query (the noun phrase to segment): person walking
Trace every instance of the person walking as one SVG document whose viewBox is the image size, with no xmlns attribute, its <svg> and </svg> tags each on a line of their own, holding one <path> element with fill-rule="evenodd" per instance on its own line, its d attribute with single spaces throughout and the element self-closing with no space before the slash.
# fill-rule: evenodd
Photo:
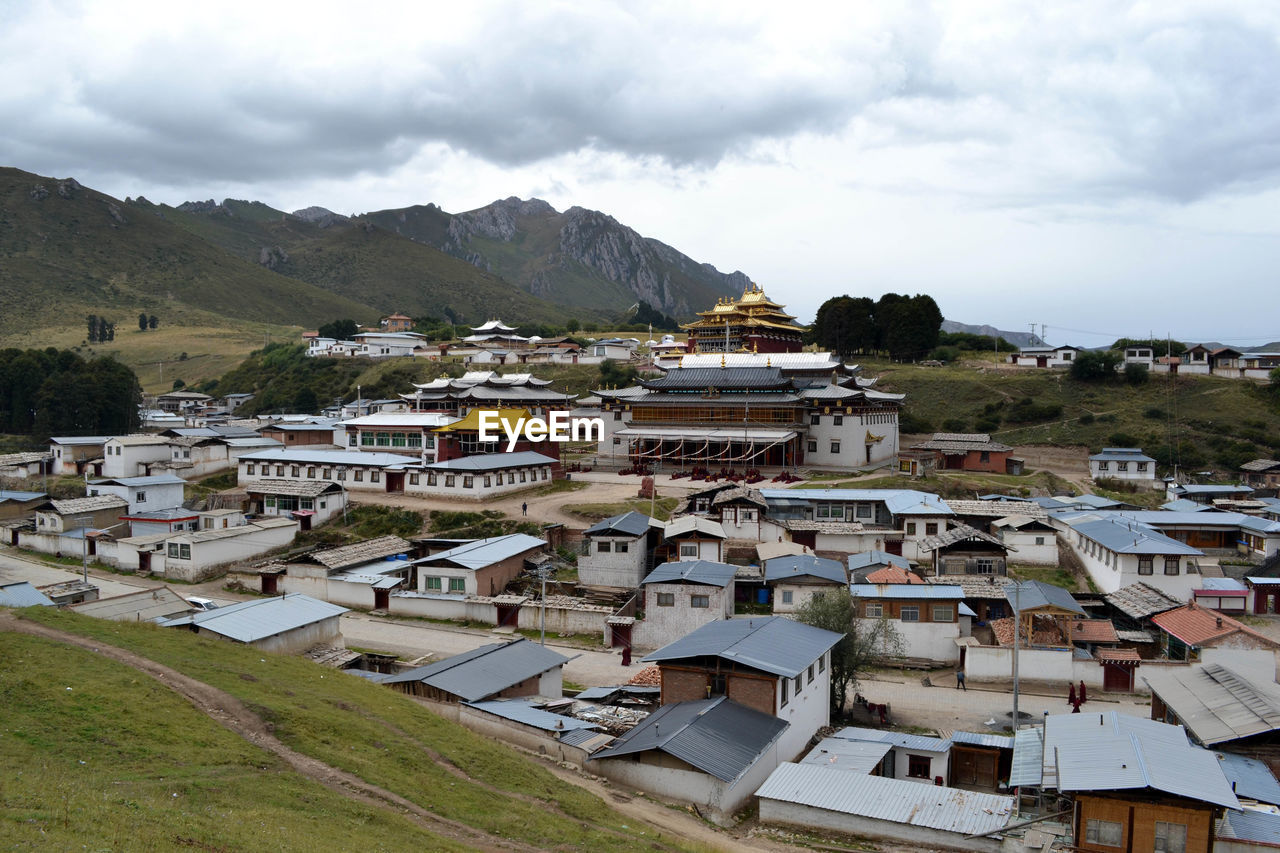
<svg viewBox="0 0 1280 853">
<path fill-rule="evenodd" d="M 522 502 L 522 516 L 527 517 L 527 509 L 528 507 L 527 502 Z"/>
<path fill-rule="evenodd" d="M 1085 683 L 1082 679 L 1079 683 L 1079 689 L 1078 694 L 1080 702 L 1083 706 L 1087 701 L 1087 688 Z"/>
<path fill-rule="evenodd" d="M 957 681 L 956 688 L 961 689 L 967 692 L 966 679 L 965 672 L 961 669 L 956 671 L 956 679 Z"/>
<path fill-rule="evenodd" d="M 1067 703 L 1073 706 L 1077 704 L 1077 696 L 1076 689 L 1074 684 L 1069 684 L 1069 692 L 1067 700 Z"/>
</svg>

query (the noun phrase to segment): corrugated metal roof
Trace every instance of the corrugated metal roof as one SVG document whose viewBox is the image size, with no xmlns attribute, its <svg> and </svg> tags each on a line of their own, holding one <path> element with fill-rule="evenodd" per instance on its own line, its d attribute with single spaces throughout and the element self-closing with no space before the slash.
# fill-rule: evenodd
<svg viewBox="0 0 1280 853">
<path fill-rule="evenodd" d="M 1280 729 L 1280 686 L 1252 681 L 1221 665 L 1203 664 L 1185 667 L 1142 670 L 1142 677 L 1154 694 L 1167 704 L 1199 742 L 1209 746 Z"/>
<path fill-rule="evenodd" d="M 950 747 L 950 741 L 935 737 L 877 729 L 858 727 L 845 727 L 834 733 L 832 737 L 846 740 L 888 744 L 905 749 L 934 752 L 946 752 Z"/>
<path fill-rule="evenodd" d="M 35 492 L 8 490 L 0 489 L 0 502 L 14 501 L 21 502 L 27 502 L 36 500 L 47 497 L 47 493 L 43 492 Z"/>
<path fill-rule="evenodd" d="M 776 617 L 718 620 L 709 623 L 644 658 L 646 662 L 675 660 L 700 657 L 719 657 L 762 671 L 787 677 L 795 677 L 836 644 L 843 635 L 810 626 L 789 619 Z"/>
<path fill-rule="evenodd" d="M 697 516 L 689 515 L 669 521 L 663 530 L 664 539 L 670 539 L 696 532 L 700 535 L 723 539 L 727 538 L 722 526 L 719 522 Z"/>
<path fill-rule="evenodd" d="M 1178 485 L 1175 490 L 1183 494 L 1201 494 L 1205 495 L 1224 494 L 1251 494 L 1255 489 L 1242 484 L 1234 485 L 1200 484 Z"/>
<path fill-rule="evenodd" d="M 239 602 L 216 610 L 196 613 L 168 620 L 160 624 L 168 626 L 195 625 L 199 628 L 247 644 L 346 613 L 349 609 L 297 593 L 283 596 Z"/>
<path fill-rule="evenodd" d="M 150 621 L 177 616 L 191 610 L 190 604 L 169 587 L 160 587 L 72 605 L 68 608 L 92 617 L 118 621 Z"/>
<path fill-rule="evenodd" d="M 650 529 L 652 519 L 648 516 L 635 511 L 629 511 L 622 514 L 609 517 L 586 529 L 583 535 L 625 535 L 636 537 L 643 535 Z"/>
<path fill-rule="evenodd" d="M 851 584 L 849 588 L 852 596 L 861 598 L 882 599 L 956 600 L 964 599 L 964 590 L 959 585 L 943 584 Z"/>
<path fill-rule="evenodd" d="M 546 541 L 525 534 L 516 533 L 481 539 L 443 551 L 431 556 L 412 561 L 416 564 L 429 565 L 440 563 L 448 563 L 460 568 L 478 570 L 533 549 L 540 549 L 546 546 Z"/>
<path fill-rule="evenodd" d="M 758 797 L 809 806 L 814 808 L 890 822 L 951 832 L 964 836 L 998 831 L 1008 824 L 1013 807 L 1012 797 L 923 784 L 912 781 L 849 773 L 835 773 L 820 766 L 786 763 L 780 765 L 757 792 Z"/>
<path fill-rule="evenodd" d="M 1258 759 L 1225 752 L 1215 752 L 1225 776 L 1238 796 L 1274 805 L 1280 805 L 1280 784 L 1266 763 Z"/>
<path fill-rule="evenodd" d="M 823 740 L 800 760 L 798 764 L 818 766 L 828 769 L 865 774 L 872 772 L 880 765 L 886 755 L 893 749 L 893 745 L 888 743 L 846 740 L 838 737 L 830 737 Z"/>
<path fill-rule="evenodd" d="M 841 584 L 847 583 L 846 570 L 840 561 L 807 554 L 777 556 L 764 562 L 765 582 L 774 582 L 802 577 L 809 577 Z"/>
<path fill-rule="evenodd" d="M 447 471 L 486 471 L 517 467 L 543 466 L 556 464 L 557 460 L 543 454 L 532 451 L 519 451 L 508 453 L 497 453 L 481 454 L 428 464 L 422 467 L 428 470 Z"/>
<path fill-rule="evenodd" d="M 239 460 L 248 462 L 293 463 L 341 466 L 399 467 L 414 463 L 415 458 L 411 456 L 381 452 L 370 452 L 346 450 L 319 450 L 296 447 L 294 448 L 277 448 L 240 455 Z"/>
<path fill-rule="evenodd" d="M 827 489 L 802 488 L 798 489 L 762 489 L 761 493 L 768 502 L 780 501 L 829 502 L 883 502 L 892 515 L 954 515 L 952 511 L 938 495 L 915 490 L 897 489 Z"/>
<path fill-rule="evenodd" d="M 1188 499 L 1180 498 L 1161 505 L 1159 510 L 1167 512 L 1191 513 L 1204 512 L 1213 512 L 1212 506 L 1197 503 Z"/>
<path fill-rule="evenodd" d="M 0 585 L 0 606 L 18 608 L 32 606 L 54 606 L 54 602 L 30 583 L 27 580 Z"/>
<path fill-rule="evenodd" d="M 1014 735 L 1014 750 L 1008 784 L 1010 788 L 1025 787 L 1041 788 L 1043 781 L 1043 752 L 1044 748 L 1043 729 L 1037 725 L 1017 730 Z"/>
<path fill-rule="evenodd" d="M 724 782 L 734 782 L 749 770 L 790 725 L 786 722 L 723 697 L 664 705 L 608 747 L 592 756 L 593 761 L 645 752 L 656 749 L 673 756 Z"/>
<path fill-rule="evenodd" d="M 121 485 L 132 487 L 163 485 L 185 485 L 185 480 L 172 474 L 160 475 L 114 478 L 89 481 L 88 485 L 92 486 L 99 485 Z"/>
<path fill-rule="evenodd" d="M 479 701 L 513 685 L 537 676 L 567 662 L 570 658 L 525 639 L 512 642 L 488 645 L 385 679 L 383 683 L 421 682 L 470 702 Z"/>
<path fill-rule="evenodd" d="M 470 702 L 463 703 L 468 706 L 502 718 L 557 734 L 577 730 L 596 730 L 600 728 L 597 724 L 550 712 L 534 706 L 528 699 L 518 698 Z"/>
<path fill-rule="evenodd" d="M 950 741 L 954 743 L 965 744 L 1005 749 L 1014 749 L 1014 736 L 985 732 L 973 732 L 956 730 L 950 734 Z"/>
<path fill-rule="evenodd" d="M 1225 813 L 1217 827 L 1217 836 L 1226 839 L 1235 839 L 1267 845 L 1280 846 L 1280 815 L 1254 809 L 1247 809 L 1239 812 L 1234 811 Z"/>
<path fill-rule="evenodd" d="M 1090 456 L 1090 461 L 1135 461 L 1156 462 L 1154 458 L 1148 456 L 1139 448 L 1103 448 L 1101 452 Z"/>
<path fill-rule="evenodd" d="M 738 567 L 728 564 L 706 560 L 693 560 L 691 561 L 667 562 L 656 567 L 641 582 L 641 586 L 656 583 L 688 583 L 720 587 L 725 588 L 734 580 Z"/>
<path fill-rule="evenodd" d="M 894 555 L 880 550 L 871 550 L 866 552 L 849 554 L 847 561 L 850 572 L 856 571 L 875 566 L 896 566 L 909 571 L 911 565 L 908 559 L 900 555 Z"/>
<path fill-rule="evenodd" d="M 1037 581 L 1025 581 L 1006 585 L 1005 596 L 1015 613 L 1050 607 L 1069 611 L 1084 616 L 1084 611 L 1068 591 L 1060 587 Z"/>
<path fill-rule="evenodd" d="M 1163 534 L 1148 525 L 1136 522 L 1128 523 L 1119 518 L 1103 518 L 1069 523 L 1072 530 L 1113 552 L 1126 554 L 1203 556 L 1203 552 Z M 1195 514 L 1202 517 L 1206 514 Z"/>
</svg>

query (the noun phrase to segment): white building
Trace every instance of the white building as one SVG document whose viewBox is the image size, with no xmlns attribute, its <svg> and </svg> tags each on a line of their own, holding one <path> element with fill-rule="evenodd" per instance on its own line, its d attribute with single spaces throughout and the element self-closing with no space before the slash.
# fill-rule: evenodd
<svg viewBox="0 0 1280 853">
<path fill-rule="evenodd" d="M 883 744 L 891 747 L 880 766 L 885 777 L 912 781 L 932 785 L 939 779 L 946 781 L 949 777 L 949 759 L 951 744 L 949 740 L 921 735 L 858 727 L 847 727 L 834 733 L 833 738 L 850 742 Z"/>
<path fill-rule="evenodd" d="M 1022 515 L 1011 515 L 992 521 L 992 530 L 1001 543 L 1013 553 L 1012 561 L 1018 564 L 1041 565 L 1059 565 L 1058 545 L 1055 529 L 1043 519 Z"/>
<path fill-rule="evenodd" d="M 64 436 L 50 438 L 50 455 L 53 459 L 52 475 L 82 475 L 93 461 L 97 461 L 99 470 L 92 473 L 99 473 L 104 455 L 104 446 L 110 436 Z"/>
<path fill-rule="evenodd" d="M 1164 535 L 1149 525 L 1116 517 L 1099 517 L 1087 514 L 1073 520 L 1065 520 L 1068 527 L 1062 538 L 1081 561 L 1096 586 L 1104 594 L 1141 581 L 1182 601 L 1188 601 L 1201 581 L 1197 562 L 1206 557 L 1202 551 Z"/>
<path fill-rule="evenodd" d="M 100 560 L 123 569 L 158 574 L 177 580 L 196 582 L 207 578 L 223 566 L 251 559 L 291 543 L 299 529 L 298 521 L 276 517 L 234 525 L 227 518 L 228 526 L 205 529 L 129 537 L 113 542 L 100 544 Z"/>
<path fill-rule="evenodd" d="M 356 492 L 380 492 L 403 491 L 404 469 L 413 463 L 413 458 L 391 453 L 370 453 L 346 450 L 316 450 L 302 447 L 265 450 L 243 455 L 238 462 L 238 481 L 241 486 L 262 479 L 317 480 L 337 482 L 348 490 Z"/>
<path fill-rule="evenodd" d="M 810 601 L 816 594 L 841 589 L 847 584 L 847 577 L 844 566 L 840 561 L 803 554 L 774 557 L 764 562 L 765 583 L 771 590 L 772 610 L 775 614 L 792 613 Z"/>
<path fill-rule="evenodd" d="M 962 586 L 947 584 L 850 584 L 850 591 L 857 602 L 859 619 L 871 629 L 883 618 L 903 645 L 900 654 L 906 657 L 949 663 L 959 660 L 959 647 L 956 641 L 961 637 L 960 607 L 965 596 Z"/>
<path fill-rule="evenodd" d="M 1012 353 L 1009 357 L 1009 363 L 1019 366 L 1045 368 L 1060 368 L 1069 367 L 1083 350 L 1078 347 L 1068 345 L 1056 347 L 1048 346 L 1024 347 L 1017 353 Z"/>
<path fill-rule="evenodd" d="M 559 460 L 533 451 L 518 451 L 510 453 L 482 454 L 409 467 L 402 487 L 406 493 L 437 497 L 453 497 L 460 500 L 477 501 L 551 483 Z"/>
<path fill-rule="evenodd" d="M 347 505 L 347 493 L 338 483 L 326 481 L 268 480 L 258 480 L 246 485 L 245 489 L 255 512 L 267 516 L 277 516 L 297 519 L 302 530 L 310 530 L 343 513 Z"/>
<path fill-rule="evenodd" d="M 661 531 L 662 524 L 638 512 L 630 511 L 603 520 L 584 531 L 584 552 L 577 561 L 579 580 L 585 586 L 600 586 L 621 589 L 635 589 L 640 585 L 646 573 L 652 541 L 658 538 L 650 531 Z"/>
<path fill-rule="evenodd" d="M 643 648 L 653 648 L 674 637 L 681 637 L 710 622 L 732 618 L 734 610 L 734 591 L 737 566 L 709 560 L 687 560 L 664 563 L 656 567 L 640 584 L 644 619 L 635 624 L 632 643 Z"/>
<path fill-rule="evenodd" d="M 1095 481 L 1101 479 L 1113 479 L 1136 482 L 1156 489 L 1162 485 L 1156 478 L 1156 460 L 1144 454 L 1140 448 L 1104 448 L 1100 453 L 1089 456 L 1090 475 Z"/>
<path fill-rule="evenodd" d="M 166 462 L 171 458 L 169 439 L 160 435 L 138 434 L 108 438 L 103 445 L 105 456 L 102 467 L 102 475 L 109 478 L 145 476 L 150 474 L 151 463 Z"/>
<path fill-rule="evenodd" d="M 184 498 L 185 480 L 170 474 L 152 476 L 124 477 L 92 481 L 87 484 L 87 496 L 114 495 L 128 501 L 128 514 L 180 507 Z"/>
<path fill-rule="evenodd" d="M 725 534 L 719 522 L 696 516 L 683 516 L 667 523 L 663 532 L 663 538 L 669 553 L 669 559 L 676 561 L 697 560 L 717 562 L 722 560 Z"/>
<path fill-rule="evenodd" d="M 414 355 L 416 350 L 425 344 L 426 336 L 419 333 L 405 332 L 400 333 L 368 332 L 355 335 L 353 340 L 360 347 L 358 355 L 373 358 L 410 357 Z"/>
</svg>

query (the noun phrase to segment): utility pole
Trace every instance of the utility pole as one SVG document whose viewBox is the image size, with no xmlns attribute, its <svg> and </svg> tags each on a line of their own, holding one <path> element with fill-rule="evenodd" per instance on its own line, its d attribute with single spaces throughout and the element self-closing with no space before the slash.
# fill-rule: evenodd
<svg viewBox="0 0 1280 853">
<path fill-rule="evenodd" d="M 1015 582 L 1014 610 L 1015 626 L 1015 632 L 1012 661 L 1013 687 L 1013 720 L 1012 729 L 1016 733 L 1020 727 L 1019 706 L 1019 684 L 1018 651 L 1020 643 L 1020 624 L 1021 620 L 1020 605 L 1020 592 L 1021 582 Z"/>
</svg>

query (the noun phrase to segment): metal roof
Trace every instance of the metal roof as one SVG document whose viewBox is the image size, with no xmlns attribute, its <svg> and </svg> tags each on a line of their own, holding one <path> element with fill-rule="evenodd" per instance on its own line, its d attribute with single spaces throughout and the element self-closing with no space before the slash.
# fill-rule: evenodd
<svg viewBox="0 0 1280 853">
<path fill-rule="evenodd" d="M 807 554 L 795 554 L 775 557 L 764 562 L 765 582 L 774 582 L 802 577 L 809 577 L 828 581 L 842 585 L 847 582 L 846 570 L 840 561 Z"/>
<path fill-rule="evenodd" d="M 309 558 L 333 570 L 364 564 L 374 560 L 400 554 L 406 554 L 414 549 L 408 541 L 396 536 L 384 536 L 369 540 L 335 548 L 313 552 Z"/>
<path fill-rule="evenodd" d="M 818 501 L 837 502 L 882 502 L 892 515 L 954 515 L 952 511 L 938 495 L 915 490 L 899 489 L 831 489 L 801 488 L 797 489 L 762 489 L 761 494 L 769 503 L 782 500 L 812 502 Z"/>
<path fill-rule="evenodd" d="M 998 499 L 986 500 L 970 500 L 948 499 L 944 503 L 958 515 L 997 519 L 1009 516 L 1024 516 L 1039 519 L 1047 519 L 1047 510 L 1030 501 L 1016 501 L 1002 497 Z"/>
<path fill-rule="evenodd" d="M 385 684 L 420 682 L 470 702 L 478 701 L 528 679 L 538 676 L 567 662 L 569 658 L 523 638 L 512 642 L 488 645 L 384 679 Z"/>
<path fill-rule="evenodd" d="M 964 744 L 1005 749 L 1014 749 L 1014 736 L 986 732 L 973 732 L 956 730 L 950 734 L 950 741 L 954 744 Z"/>
<path fill-rule="evenodd" d="M 690 561 L 667 562 L 655 567 L 641 582 L 641 586 L 656 583 L 686 583 L 722 587 L 726 587 L 734 580 L 738 567 L 728 564 L 706 560 L 692 560 Z"/>
<path fill-rule="evenodd" d="M 594 536 L 601 535 L 625 535 L 636 537 L 646 534 L 651 526 L 652 519 L 648 516 L 635 511 L 630 511 L 605 519 L 586 529 L 584 535 Z"/>
<path fill-rule="evenodd" d="M 54 606 L 54 602 L 30 583 L 26 581 L 19 581 L 0 585 L 0 606 L 17 608 L 32 606 Z"/>
<path fill-rule="evenodd" d="M 414 457 L 405 455 L 381 452 L 370 452 L 347 450 L 325 450 L 309 449 L 305 447 L 275 448 L 242 455 L 238 458 L 244 462 L 293 463 L 339 466 L 401 467 L 416 462 Z"/>
<path fill-rule="evenodd" d="M 892 746 L 912 750 L 934 752 L 946 752 L 950 747 L 950 743 L 947 739 L 893 731 L 860 727 L 845 727 L 833 733 L 832 737 L 846 740 L 888 744 Z"/>
<path fill-rule="evenodd" d="M 255 494 L 285 495 L 307 497 L 317 497 L 329 492 L 339 492 L 343 490 L 337 483 L 327 480 L 305 481 L 266 479 L 250 481 L 244 487 L 246 493 Z"/>
<path fill-rule="evenodd" d="M 1256 758 L 1224 752 L 1215 752 L 1225 776 L 1238 796 L 1274 805 L 1280 805 L 1280 783 L 1265 762 Z"/>
<path fill-rule="evenodd" d="M 557 459 L 532 451 L 509 452 L 481 454 L 428 464 L 422 467 L 428 470 L 447 471 L 487 471 L 508 468 L 552 465 L 557 463 Z"/>
<path fill-rule="evenodd" d="M 1121 588 L 1114 592 L 1105 594 L 1104 599 L 1111 605 L 1133 619 L 1141 621 L 1155 614 L 1180 607 L 1183 602 L 1144 582 L 1138 582 Z"/>
<path fill-rule="evenodd" d="M 1176 637 L 1188 646 L 1201 646 L 1237 633 L 1248 635 L 1253 640 L 1273 649 L 1280 647 L 1278 643 L 1231 617 L 1193 602 L 1187 605 L 1152 616 L 1152 622 L 1163 631 Z"/>
<path fill-rule="evenodd" d="M 245 601 L 210 611 L 200 612 L 164 621 L 161 625 L 170 626 L 194 625 L 201 629 L 239 642 L 248 643 L 271 637 L 327 619 L 339 616 L 349 609 L 297 593 L 282 596 Z"/>
<path fill-rule="evenodd" d="M 1014 750 L 1008 784 L 1010 788 L 1027 787 L 1040 788 L 1044 782 L 1043 775 L 1043 729 L 1037 725 L 1016 730 L 1014 737 Z"/>
<path fill-rule="evenodd" d="M 1274 731 L 1280 728 L 1280 685 L 1254 682 L 1225 667 L 1213 663 L 1186 667 L 1143 670 L 1142 677 L 1154 694 L 1159 696 L 1200 743 L 1212 745 Z"/>
<path fill-rule="evenodd" d="M 185 480 L 172 474 L 104 479 L 89 481 L 87 485 L 91 486 L 110 485 L 119 485 L 133 488 L 160 485 L 185 485 Z"/>
<path fill-rule="evenodd" d="M 1227 812 L 1217 823 L 1216 837 L 1226 840 L 1236 839 L 1247 842 L 1255 842 L 1269 847 L 1280 846 L 1280 815 L 1255 809 Z"/>
<path fill-rule="evenodd" d="M 1060 587 L 1037 581 L 1024 581 L 1007 585 L 1005 589 L 1005 596 L 1015 613 L 1049 607 L 1066 610 L 1084 616 L 1084 611 L 1068 591 Z"/>
<path fill-rule="evenodd" d="M 453 423 L 459 419 L 455 416 L 443 413 L 424 413 L 420 412 L 400 413 L 381 412 L 342 421 L 338 426 L 372 427 L 387 426 L 432 428 Z"/>
<path fill-rule="evenodd" d="M 897 566 L 906 570 L 910 569 L 911 564 L 908 559 L 900 555 L 894 555 L 880 550 L 872 550 L 864 552 L 850 554 L 847 559 L 850 573 L 874 566 Z"/>
<path fill-rule="evenodd" d="M 412 562 L 416 564 L 428 565 L 440 563 L 449 563 L 457 567 L 474 570 L 482 569 L 501 561 L 533 549 L 542 549 L 547 543 L 543 540 L 520 532 L 501 536 L 479 539 Z"/>
<path fill-rule="evenodd" d="M 68 446 L 77 446 L 102 444 L 109 440 L 112 436 L 62 436 L 60 437 L 52 437 L 48 440 L 53 444 Z"/>
<path fill-rule="evenodd" d="M 21 502 L 28 502 L 47 497 L 47 493 L 43 492 L 33 492 L 9 490 L 0 489 L 0 502 L 14 501 Z"/>
<path fill-rule="evenodd" d="M 1103 448 L 1102 452 L 1089 456 L 1090 461 L 1125 461 L 1156 462 L 1154 458 L 1148 456 L 1139 448 Z"/>
<path fill-rule="evenodd" d="M 1072 530 L 1113 552 L 1125 554 L 1152 555 L 1203 556 L 1203 552 L 1184 543 L 1174 539 L 1141 522 L 1127 522 L 1118 518 L 1105 518 L 1069 524 Z M 1210 514 L 1196 513 L 1197 518 L 1202 518 Z"/>
<path fill-rule="evenodd" d="M 88 616 L 117 621 L 154 621 L 183 614 L 192 609 L 189 603 L 170 587 L 158 587 L 122 595 L 74 604 L 68 608 Z"/>
<path fill-rule="evenodd" d="M 817 765 L 784 763 L 775 770 L 757 792 L 758 798 L 782 801 L 850 815 L 967 835 L 981 834 L 1000 830 L 1009 822 L 1013 807 L 1013 797 L 924 784 L 920 782 L 849 773 L 836 773 Z"/>
<path fill-rule="evenodd" d="M 664 539 L 670 539 L 694 533 L 725 539 L 726 535 L 720 522 L 697 516 L 689 515 L 672 520 L 666 524 L 663 533 Z"/>
<path fill-rule="evenodd" d="M 828 737 L 821 741 L 800 760 L 798 764 L 818 766 L 828 769 L 865 774 L 869 774 L 879 766 L 885 757 L 893 748 L 892 743 L 856 741 L 833 737 Z"/>
<path fill-rule="evenodd" d="M 662 706 L 609 746 L 593 755 L 592 761 L 658 750 L 674 757 L 724 782 L 731 783 L 742 777 L 768 750 L 788 727 L 789 723 L 723 697 L 676 703 Z"/>
<path fill-rule="evenodd" d="M 1254 492 L 1253 488 L 1242 484 L 1234 485 L 1202 484 L 1179 485 L 1174 490 L 1184 494 L 1203 494 L 1207 495 L 1220 494 L 1246 494 Z"/>
<path fill-rule="evenodd" d="M 526 698 L 516 698 L 469 702 L 464 703 L 468 706 L 505 719 L 553 733 L 557 733 L 579 730 L 598 730 L 600 725 L 544 710 L 533 705 L 531 700 Z"/>
<path fill-rule="evenodd" d="M 1204 504 L 1200 504 L 1185 498 L 1179 498 L 1161 505 L 1160 510 L 1166 512 L 1190 513 L 1205 512 L 1212 512 L 1214 507 Z"/>
<path fill-rule="evenodd" d="M 774 388 L 791 388 L 790 380 L 782 376 L 780 368 L 764 366 L 736 367 L 716 367 L 676 367 L 669 369 L 662 377 L 642 381 L 643 387 L 662 390 L 685 389 L 704 389 L 708 388 L 758 390 Z"/>
<path fill-rule="evenodd" d="M 780 676 L 793 677 L 799 674 L 842 639 L 843 635 L 784 618 L 776 617 L 718 620 L 708 623 L 644 658 L 645 662 L 666 661 L 702 657 L 717 657 Z"/>
<path fill-rule="evenodd" d="M 960 585 L 946 584 L 907 583 L 901 584 L 871 584 L 850 584 L 849 589 L 852 596 L 860 598 L 882 599 L 957 600 L 965 598 L 964 589 Z"/>
</svg>

